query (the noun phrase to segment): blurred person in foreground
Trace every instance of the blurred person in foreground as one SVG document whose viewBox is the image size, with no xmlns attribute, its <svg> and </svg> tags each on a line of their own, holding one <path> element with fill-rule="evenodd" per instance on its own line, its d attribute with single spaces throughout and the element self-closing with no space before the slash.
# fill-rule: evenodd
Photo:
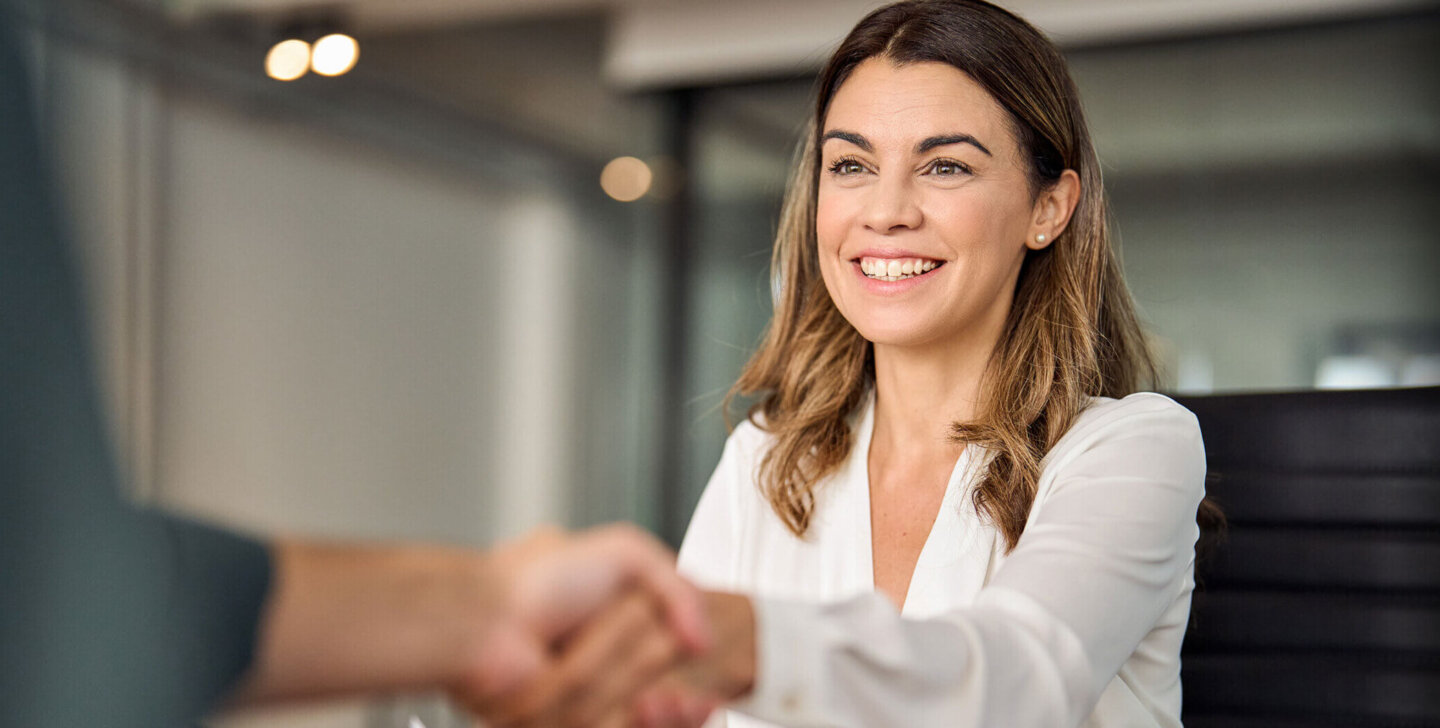
<svg viewBox="0 0 1440 728">
<path fill-rule="evenodd" d="M 77 282 L 49 197 L 25 74 L 8 28 L 0 25 L 0 723 L 28 728 L 87 725 L 156 728 L 190 724 L 218 704 L 248 705 L 313 697 L 442 688 L 474 712 L 518 725 L 624 724 L 632 718 L 633 694 L 681 656 L 702 650 L 708 641 L 700 594 L 676 575 L 670 553 L 639 529 L 612 527 L 575 536 L 547 532 L 484 553 L 420 545 L 327 545 L 286 538 L 263 542 L 130 505 L 122 499 L 92 380 Z M 665 703 L 654 725 L 694 725 L 709 708 L 699 701 Z M 546 674 L 544 691 L 523 690 Z"/>
<path fill-rule="evenodd" d="M 733 390 L 760 400 L 732 434 L 694 515 L 679 556 L 681 572 L 708 588 L 747 594 L 715 602 L 716 648 L 671 678 L 738 699 L 717 723 L 740 726 L 1180 726 L 1180 650 L 1189 615 L 1199 521 L 1218 523 L 1219 511 L 1204 500 L 1205 457 L 1195 416 L 1165 396 L 1139 391 L 1154 374 L 1113 247 L 1101 174 L 1074 83 L 1057 48 L 1028 22 L 981 0 L 918 0 L 881 8 L 859 22 L 822 70 L 809 132 L 789 189 L 774 248 L 775 312 L 767 333 Z"/>
</svg>

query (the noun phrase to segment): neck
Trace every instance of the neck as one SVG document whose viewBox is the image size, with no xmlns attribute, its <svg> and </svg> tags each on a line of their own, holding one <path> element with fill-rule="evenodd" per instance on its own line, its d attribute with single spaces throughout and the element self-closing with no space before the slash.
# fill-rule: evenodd
<svg viewBox="0 0 1440 728">
<path fill-rule="evenodd" d="M 874 350 L 876 398 L 872 444 L 892 453 L 912 453 L 919 457 L 929 453 L 953 452 L 957 446 L 949 440 L 952 423 L 973 421 L 980 413 L 982 379 L 999 336 L 997 330 L 993 335 L 981 337 L 977 340 L 949 342 L 945 345 L 917 348 L 876 345 Z"/>
</svg>

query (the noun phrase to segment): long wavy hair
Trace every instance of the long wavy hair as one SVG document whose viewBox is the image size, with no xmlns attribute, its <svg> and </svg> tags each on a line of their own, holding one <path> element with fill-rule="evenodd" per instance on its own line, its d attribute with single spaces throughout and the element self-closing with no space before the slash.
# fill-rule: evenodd
<svg viewBox="0 0 1440 728">
<path fill-rule="evenodd" d="M 838 89 L 862 61 L 879 57 L 896 64 L 937 62 L 956 67 L 986 89 L 1009 114 L 1012 130 L 1027 161 L 1032 194 L 1038 194 L 1070 168 L 1080 176 L 1081 195 L 1067 228 L 1047 248 L 1026 251 L 1006 323 L 982 381 L 981 409 L 974 421 L 952 423 L 953 441 L 983 447 L 991 454 L 974 494 L 974 506 L 1003 533 L 1008 552 L 1019 540 L 1035 497 L 1042 460 L 1095 396 L 1122 397 L 1154 382 L 1156 375 L 1111 240 L 1109 214 L 1099 165 L 1073 81 L 1057 48 L 1027 21 L 982 0 L 910 0 L 878 9 L 860 21 L 834 52 L 819 77 L 813 116 L 787 191 L 773 252 L 772 273 L 778 284 L 774 313 L 764 338 L 727 397 L 760 395 L 747 416 L 774 439 L 758 470 L 760 486 L 778 516 L 797 537 L 806 533 L 814 510 L 816 486 L 845 460 L 854 442 L 848 420 L 874 383 L 872 347 L 837 310 L 820 275 L 816 234 L 816 207 L 820 162 L 819 143 L 828 108 Z M 1208 501 L 1201 507 L 1202 526 L 1215 522 L 1220 512 Z"/>
</svg>

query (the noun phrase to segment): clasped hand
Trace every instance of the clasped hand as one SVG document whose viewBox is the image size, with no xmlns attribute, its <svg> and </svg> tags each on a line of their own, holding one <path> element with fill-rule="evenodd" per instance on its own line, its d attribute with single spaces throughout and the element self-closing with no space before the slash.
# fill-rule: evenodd
<svg viewBox="0 0 1440 728">
<path fill-rule="evenodd" d="M 498 613 L 461 683 L 451 692 L 458 701 L 496 728 L 568 726 L 698 728 L 717 705 L 748 690 L 753 672 L 753 620 L 748 599 L 734 595 L 701 592 L 675 573 L 672 554 L 649 535 L 630 526 L 612 526 L 574 536 L 548 530 L 491 551 L 489 568 L 500 599 Z"/>
</svg>

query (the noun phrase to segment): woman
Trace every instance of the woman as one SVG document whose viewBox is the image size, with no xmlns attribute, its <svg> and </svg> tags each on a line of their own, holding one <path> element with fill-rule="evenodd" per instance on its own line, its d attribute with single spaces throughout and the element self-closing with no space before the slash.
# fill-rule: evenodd
<svg viewBox="0 0 1440 728">
<path fill-rule="evenodd" d="M 1024 21 L 981 0 L 920 0 L 884 7 L 862 20 L 833 55 L 821 76 L 813 123 L 788 194 L 773 259 L 780 292 L 768 333 L 733 390 L 761 398 L 732 436 L 693 517 L 680 557 L 681 571 L 711 589 L 754 595 L 715 602 L 721 648 L 709 659 L 732 666 L 726 685 L 749 696 L 726 716 L 730 725 L 948 726 L 1179 726 L 1179 652 L 1188 617 L 1205 466 L 1200 434 L 1193 415 L 1160 394 L 1134 393 L 1151 368 L 1110 241 L 1100 170 L 1072 81 L 1055 46 Z"/>
</svg>

